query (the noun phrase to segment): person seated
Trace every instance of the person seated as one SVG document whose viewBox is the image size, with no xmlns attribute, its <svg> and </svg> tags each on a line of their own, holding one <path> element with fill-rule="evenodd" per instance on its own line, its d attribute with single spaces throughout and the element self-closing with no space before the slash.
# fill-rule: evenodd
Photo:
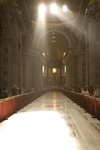
<svg viewBox="0 0 100 150">
<path fill-rule="evenodd" d="M 100 98 L 100 86 L 98 84 L 97 89 L 96 91 L 95 89 L 94 96 Z"/>
<path fill-rule="evenodd" d="M 7 98 L 8 96 L 8 92 L 6 86 L 4 86 L 2 91 L 1 92 L 1 98 Z"/>
<path fill-rule="evenodd" d="M 94 94 L 94 90 L 92 86 L 92 84 L 89 88 L 90 97 L 91 96 L 95 95 Z"/>
<path fill-rule="evenodd" d="M 90 96 L 89 92 L 86 86 L 84 86 L 82 90 L 81 94 L 85 95 L 89 95 Z"/>
<path fill-rule="evenodd" d="M 11 89 L 12 89 L 12 96 L 17 95 L 19 90 L 19 87 L 18 86 L 14 84 Z"/>
</svg>

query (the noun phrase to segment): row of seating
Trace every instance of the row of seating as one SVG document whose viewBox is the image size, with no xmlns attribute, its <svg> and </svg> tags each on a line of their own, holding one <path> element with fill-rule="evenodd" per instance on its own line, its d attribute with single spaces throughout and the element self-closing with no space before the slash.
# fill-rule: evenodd
<svg viewBox="0 0 100 150">
<path fill-rule="evenodd" d="M 61 92 L 69 98 L 78 105 L 84 109 L 94 117 L 96 117 L 99 121 L 100 119 L 100 98 L 96 98 L 91 96 L 85 96 L 81 94 L 68 91 L 64 90 L 61 90 Z"/>
<path fill-rule="evenodd" d="M 44 90 L 43 91 L 33 92 L 35 93 L 30 93 L 22 95 L 10 97 L 5 99 L 0 99 L 0 122 L 6 119 L 17 111 L 21 109 L 25 106 L 27 105 L 42 95 L 48 91 Z"/>
</svg>

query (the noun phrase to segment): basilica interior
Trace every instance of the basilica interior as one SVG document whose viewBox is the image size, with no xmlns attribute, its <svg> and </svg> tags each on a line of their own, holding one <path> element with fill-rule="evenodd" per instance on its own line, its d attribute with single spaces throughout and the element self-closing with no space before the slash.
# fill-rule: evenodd
<svg viewBox="0 0 100 150">
<path fill-rule="evenodd" d="M 0 0 L 0 93 L 0 145 L 0 150 L 8 150 L 6 149 L 15 150 L 100 150 L 100 97 L 92 94 L 93 95 L 84 95 L 80 92 L 72 91 L 73 88 L 82 88 L 84 85 L 95 88 L 100 85 L 100 54 L 99 50 L 100 42 L 100 0 Z M 17 90 L 21 89 L 28 90 L 21 93 L 17 91 L 13 96 L 12 87 L 14 84 L 14 87 L 18 86 Z M 4 90 L 8 96 L 2 95 Z"/>
<path fill-rule="evenodd" d="M 0 89 L 5 85 L 8 89 L 10 94 L 11 91 L 11 86 L 14 84 L 27 89 L 31 88 L 56 87 L 67 87 L 65 88 L 80 87 L 86 85 L 95 87 L 100 84 L 100 54 L 99 50 L 100 42 L 100 0 L 55 0 L 42 0 L 5 0 L 0 0 Z M 54 12 L 51 8 L 51 4 L 56 2 L 56 6 L 54 6 Z"/>
</svg>

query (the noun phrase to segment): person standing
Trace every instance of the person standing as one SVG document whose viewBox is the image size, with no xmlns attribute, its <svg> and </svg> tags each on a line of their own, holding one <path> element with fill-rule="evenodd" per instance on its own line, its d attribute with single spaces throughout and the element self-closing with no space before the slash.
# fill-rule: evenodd
<svg viewBox="0 0 100 150">
<path fill-rule="evenodd" d="M 97 89 L 96 91 L 95 89 L 94 96 L 100 98 L 100 86 L 98 84 Z"/>
</svg>

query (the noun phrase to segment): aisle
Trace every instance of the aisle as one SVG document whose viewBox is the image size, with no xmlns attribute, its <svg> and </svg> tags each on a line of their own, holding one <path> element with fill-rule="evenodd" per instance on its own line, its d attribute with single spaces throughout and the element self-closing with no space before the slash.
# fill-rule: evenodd
<svg viewBox="0 0 100 150">
<path fill-rule="evenodd" d="M 5 121 L 0 124 L 0 150 L 54 150 L 100 150 L 100 122 L 96 118 L 92 118 L 90 114 L 86 113 L 83 109 L 78 106 L 69 99 L 66 96 L 59 92 L 49 92 L 37 99 L 33 102 L 22 109 L 15 114 L 10 117 Z"/>
</svg>

